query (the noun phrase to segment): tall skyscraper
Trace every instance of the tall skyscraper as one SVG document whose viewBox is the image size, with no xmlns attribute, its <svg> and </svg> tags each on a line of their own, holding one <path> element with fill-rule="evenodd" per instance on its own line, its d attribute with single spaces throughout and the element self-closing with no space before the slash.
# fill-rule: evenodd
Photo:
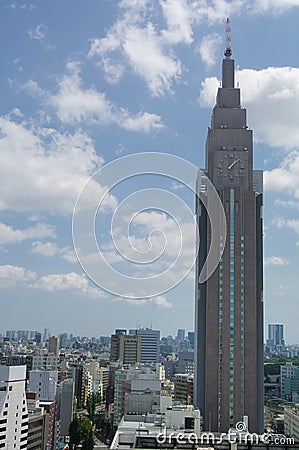
<svg viewBox="0 0 299 450">
<path fill-rule="evenodd" d="M 195 384 L 194 388 L 195 404 L 200 409 L 204 419 L 205 430 L 224 432 L 247 416 L 250 432 L 263 432 L 263 336 L 262 205 L 262 172 L 253 170 L 253 135 L 246 122 L 246 109 L 242 108 L 240 102 L 240 89 L 235 87 L 234 74 L 234 61 L 231 57 L 231 48 L 227 47 L 222 65 L 222 84 L 219 88 L 206 143 L 206 160 L 205 177 L 199 174 L 198 191 L 206 191 L 205 182 L 206 177 L 212 182 L 220 197 L 225 213 L 227 225 L 226 243 L 218 267 L 206 282 L 199 284 L 198 279 L 208 254 L 211 237 L 211 226 L 207 212 L 201 200 L 196 198 L 196 211 L 200 234 L 200 246 L 197 261 L 195 321 Z M 224 241 L 224 236 L 220 236 L 220 246 Z"/>
<path fill-rule="evenodd" d="M 285 344 L 284 337 L 284 328 L 283 324 L 268 324 L 268 337 L 267 344 L 270 348 L 273 351 L 277 350 L 277 346 L 280 350 L 281 349 L 283 348 Z"/>
</svg>

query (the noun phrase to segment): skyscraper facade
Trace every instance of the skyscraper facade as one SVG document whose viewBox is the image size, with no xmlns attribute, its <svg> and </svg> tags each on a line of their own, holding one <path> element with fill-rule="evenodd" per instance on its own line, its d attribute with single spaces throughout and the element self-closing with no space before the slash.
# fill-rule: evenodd
<svg viewBox="0 0 299 450">
<path fill-rule="evenodd" d="M 224 432 L 248 415 L 249 432 L 263 432 L 263 339 L 262 212 L 262 172 L 253 170 L 253 139 L 252 130 L 248 129 L 246 118 L 246 109 L 242 108 L 240 102 L 240 89 L 235 87 L 234 74 L 234 61 L 229 47 L 222 63 L 222 84 L 219 88 L 206 143 L 206 168 L 200 172 L 198 182 L 198 192 L 206 190 L 206 177 L 211 181 L 218 193 L 225 212 L 227 227 L 226 244 L 224 235 L 220 237 L 223 253 L 217 268 L 209 279 L 203 283 L 197 282 L 208 253 L 211 239 L 211 226 L 207 212 L 201 200 L 197 196 L 196 211 L 200 235 L 200 246 L 197 261 L 195 320 L 195 383 L 194 388 L 195 406 L 199 407 L 203 416 L 205 430 Z"/>
<path fill-rule="evenodd" d="M 270 348 L 272 350 L 277 350 L 277 348 L 281 349 L 283 348 L 285 344 L 284 337 L 284 328 L 283 324 L 268 324 L 268 337 L 267 344 Z"/>
</svg>

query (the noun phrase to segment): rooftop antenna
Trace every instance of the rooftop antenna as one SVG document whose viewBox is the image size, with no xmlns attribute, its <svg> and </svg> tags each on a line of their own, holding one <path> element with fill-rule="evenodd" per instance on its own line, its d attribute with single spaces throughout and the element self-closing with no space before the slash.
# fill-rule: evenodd
<svg viewBox="0 0 299 450">
<path fill-rule="evenodd" d="M 228 59 L 232 56 L 231 39 L 231 22 L 229 18 L 227 18 L 226 21 L 226 49 L 224 53 L 225 57 Z"/>
</svg>

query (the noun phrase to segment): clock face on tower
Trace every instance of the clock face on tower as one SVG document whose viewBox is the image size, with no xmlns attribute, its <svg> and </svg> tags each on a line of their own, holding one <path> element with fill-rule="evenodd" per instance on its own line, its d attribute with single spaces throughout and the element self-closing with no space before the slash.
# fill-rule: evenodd
<svg viewBox="0 0 299 450">
<path fill-rule="evenodd" d="M 238 184 L 238 180 L 242 180 L 247 175 L 248 167 L 248 151 L 222 151 L 217 152 L 217 158 L 215 162 L 214 171 L 214 175 L 222 178 L 226 185 L 234 182 L 234 184 Z"/>
</svg>

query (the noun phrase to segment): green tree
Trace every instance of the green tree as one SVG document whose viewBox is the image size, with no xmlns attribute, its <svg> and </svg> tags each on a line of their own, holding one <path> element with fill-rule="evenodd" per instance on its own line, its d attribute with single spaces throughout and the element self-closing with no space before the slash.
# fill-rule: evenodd
<svg viewBox="0 0 299 450">
<path fill-rule="evenodd" d="M 91 421 L 87 418 L 83 418 L 85 419 L 81 419 L 81 423 L 80 427 L 81 433 L 81 439 L 82 443 L 87 441 L 89 434 L 93 432 L 93 429 Z"/>
<path fill-rule="evenodd" d="M 96 428 L 101 434 L 103 436 L 106 438 L 108 437 L 112 430 L 112 425 L 110 420 L 106 418 L 103 414 L 97 414 L 95 417 L 95 424 Z"/>
<path fill-rule="evenodd" d="M 70 441 L 70 448 L 76 450 L 81 443 L 82 445 L 82 450 L 92 450 L 94 445 L 94 438 L 93 427 L 91 422 L 88 418 L 84 418 L 80 417 L 80 419 L 76 418 L 72 421 L 69 429 Z"/>
<path fill-rule="evenodd" d="M 77 446 L 80 444 L 81 440 L 80 426 L 80 422 L 78 418 L 75 418 L 71 423 L 69 429 L 70 442 L 69 443 L 70 449 L 77 449 Z"/>
<path fill-rule="evenodd" d="M 94 447 L 94 435 L 92 430 L 90 430 L 87 435 L 85 440 L 83 441 L 82 446 L 82 450 L 92 450 Z"/>
<path fill-rule="evenodd" d="M 93 423 L 94 422 L 94 418 L 96 405 L 96 397 L 94 393 L 92 393 L 92 394 L 88 396 L 86 407 L 90 421 Z"/>
</svg>

